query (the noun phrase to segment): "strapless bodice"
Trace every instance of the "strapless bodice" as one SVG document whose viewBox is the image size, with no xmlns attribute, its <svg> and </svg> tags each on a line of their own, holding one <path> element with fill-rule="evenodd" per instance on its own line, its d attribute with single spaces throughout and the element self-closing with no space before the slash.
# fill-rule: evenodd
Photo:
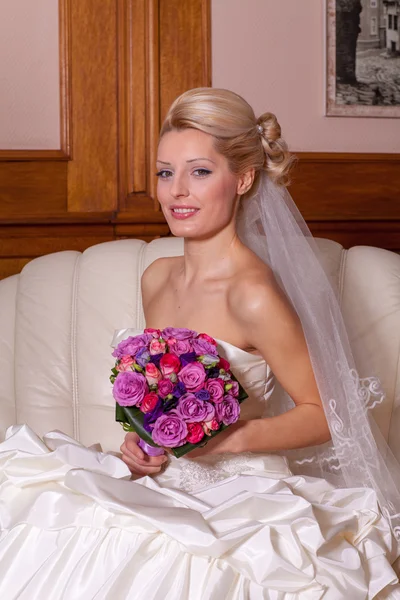
<svg viewBox="0 0 400 600">
<path fill-rule="evenodd" d="M 274 377 L 269 367 L 264 359 L 259 355 L 245 351 L 224 340 L 216 339 L 220 356 L 221 356 L 230 362 L 232 372 L 246 391 L 249 397 L 241 406 L 241 420 L 248 420 L 262 417 L 265 412 L 266 403 L 274 388 Z M 130 336 L 134 336 L 143 333 L 143 329 L 127 328 L 115 331 L 111 346 L 114 347 L 120 342 Z"/>
</svg>

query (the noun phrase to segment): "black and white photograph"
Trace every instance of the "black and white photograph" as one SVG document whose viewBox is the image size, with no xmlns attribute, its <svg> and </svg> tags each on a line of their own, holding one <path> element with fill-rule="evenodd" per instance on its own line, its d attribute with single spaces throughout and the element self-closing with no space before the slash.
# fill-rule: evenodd
<svg viewBox="0 0 400 600">
<path fill-rule="evenodd" d="M 327 30 L 326 41 L 327 47 L 326 116 L 400 117 L 400 0 L 327 0 Z"/>
</svg>

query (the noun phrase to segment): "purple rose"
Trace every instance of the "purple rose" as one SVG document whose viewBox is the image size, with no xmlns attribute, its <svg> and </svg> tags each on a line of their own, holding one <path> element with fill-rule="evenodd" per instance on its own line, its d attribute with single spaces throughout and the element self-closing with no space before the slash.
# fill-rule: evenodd
<svg viewBox="0 0 400 600">
<path fill-rule="evenodd" d="M 188 434 L 188 429 L 184 420 L 176 414 L 169 413 L 161 416 L 156 421 L 152 433 L 153 441 L 160 446 L 173 448 L 181 446 L 186 443 L 186 438 Z"/>
<path fill-rule="evenodd" d="M 113 388 L 113 396 L 120 406 L 139 406 L 145 396 L 149 391 L 146 379 L 142 374 L 135 372 L 120 372 L 115 380 Z"/>
<path fill-rule="evenodd" d="M 142 347 L 147 347 L 151 340 L 152 340 L 152 336 L 149 334 L 143 334 L 136 336 L 130 336 L 126 339 L 121 341 L 117 346 L 111 355 L 117 358 L 121 358 L 125 355 L 136 356 L 136 354 Z"/>
<path fill-rule="evenodd" d="M 171 342 L 171 344 L 169 344 L 169 351 L 179 356 L 182 354 L 184 354 L 188 353 L 192 351 L 192 347 L 191 342 L 187 339 L 182 340 L 180 339 L 176 339 L 175 337 L 175 341 Z"/>
<path fill-rule="evenodd" d="M 193 339 L 192 342 L 193 351 L 195 351 L 197 355 L 202 355 L 207 354 L 216 356 L 218 352 L 216 346 L 212 344 L 206 340 L 205 339 L 197 338 L 198 339 Z"/>
<path fill-rule="evenodd" d="M 158 394 L 162 397 L 160 398 L 164 398 L 170 394 L 171 394 L 174 388 L 174 384 L 168 379 L 161 379 L 158 383 Z"/>
<path fill-rule="evenodd" d="M 206 382 L 205 386 L 206 390 L 210 393 L 211 400 L 216 403 L 222 402 L 224 395 L 224 381 L 218 378 L 214 379 L 210 379 Z"/>
<path fill-rule="evenodd" d="M 189 329 L 183 328 L 179 328 L 169 327 L 162 330 L 162 337 L 167 340 L 170 338 L 174 338 L 177 340 L 184 340 L 191 339 L 197 336 L 197 332 Z"/>
<path fill-rule="evenodd" d="M 188 392 L 195 392 L 200 390 L 203 386 L 204 382 L 206 378 L 206 373 L 204 367 L 199 362 L 194 362 L 184 366 L 178 374 L 178 378 L 185 386 Z"/>
<path fill-rule="evenodd" d="M 196 422 L 209 421 L 213 419 L 215 415 L 215 408 L 211 403 L 200 400 L 195 395 L 188 393 L 181 397 L 178 404 L 177 409 L 178 414 L 186 421 L 191 422 Z"/>
<path fill-rule="evenodd" d="M 147 348 L 143 346 L 137 353 L 135 358 L 137 363 L 138 364 L 143 368 L 145 368 L 146 364 L 150 361 L 150 354 Z"/>
<path fill-rule="evenodd" d="M 237 399 L 232 396 L 228 394 L 224 396 L 223 401 L 216 404 L 215 407 L 218 419 L 225 425 L 230 425 L 234 423 L 239 419 L 240 411 L 240 405 Z"/>
<path fill-rule="evenodd" d="M 210 395 L 209 391 L 205 389 L 202 389 L 196 392 L 195 391 L 195 395 L 199 400 L 206 401 L 210 400 Z"/>
</svg>

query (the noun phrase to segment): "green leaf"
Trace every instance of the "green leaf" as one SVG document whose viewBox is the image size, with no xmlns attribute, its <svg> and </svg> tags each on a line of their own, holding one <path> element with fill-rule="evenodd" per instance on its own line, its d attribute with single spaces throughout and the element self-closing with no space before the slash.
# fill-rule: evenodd
<svg viewBox="0 0 400 600">
<path fill-rule="evenodd" d="M 145 430 L 143 424 L 144 418 L 144 414 L 138 408 L 134 406 L 128 407 L 121 406 L 116 402 L 116 420 L 124 423 L 128 423 L 133 429 L 140 437 L 142 439 L 149 444 L 156 447 L 159 447 L 153 440 L 150 433 Z"/>
</svg>

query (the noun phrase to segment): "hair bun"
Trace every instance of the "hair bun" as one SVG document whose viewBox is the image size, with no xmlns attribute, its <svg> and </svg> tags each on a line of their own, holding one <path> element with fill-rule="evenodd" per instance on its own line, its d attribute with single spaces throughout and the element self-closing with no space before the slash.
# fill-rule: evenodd
<svg viewBox="0 0 400 600">
<path fill-rule="evenodd" d="M 257 125 L 261 126 L 263 131 L 261 139 L 265 154 L 265 158 L 264 169 L 275 183 L 282 185 L 289 185 L 290 181 L 289 177 L 289 173 L 297 158 L 289 152 L 288 145 L 281 136 L 281 127 L 276 117 L 273 113 L 267 112 L 261 115 L 257 121 Z"/>
</svg>

